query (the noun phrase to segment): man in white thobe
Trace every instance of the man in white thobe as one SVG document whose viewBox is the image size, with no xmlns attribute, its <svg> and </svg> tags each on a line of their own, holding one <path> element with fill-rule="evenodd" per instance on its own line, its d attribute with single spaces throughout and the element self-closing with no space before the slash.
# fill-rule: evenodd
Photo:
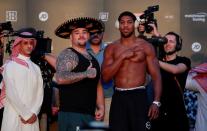
<svg viewBox="0 0 207 131">
<path fill-rule="evenodd" d="M 196 117 L 195 128 L 193 131 L 206 131 L 207 129 L 207 95 L 207 64 L 206 62 L 193 68 L 188 75 L 186 83 L 186 87 L 185 88 L 193 91 L 198 92 L 197 98 L 198 100 L 198 105 Z"/>
<path fill-rule="evenodd" d="M 3 72 L 3 77 L 5 85 L 6 92 L 6 96 L 4 105 L 4 109 L 2 125 L 1 131 L 39 131 L 39 123 L 37 117 L 42 103 L 43 97 L 43 82 L 41 72 L 38 66 L 30 60 L 30 55 L 36 44 L 35 36 L 37 32 L 32 28 L 26 28 L 19 31 L 18 36 L 15 41 L 12 47 L 12 52 L 10 60 L 5 64 Z"/>
</svg>

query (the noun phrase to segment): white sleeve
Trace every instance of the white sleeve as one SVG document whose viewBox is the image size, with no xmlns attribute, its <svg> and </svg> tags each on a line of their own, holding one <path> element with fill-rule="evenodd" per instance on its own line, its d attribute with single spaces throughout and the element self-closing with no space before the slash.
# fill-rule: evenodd
<svg viewBox="0 0 207 131">
<path fill-rule="evenodd" d="M 0 82 L 0 87 L 1 91 L 3 87 L 3 81 L 2 83 L 3 79 L 2 79 L 1 84 Z"/>
<path fill-rule="evenodd" d="M 189 73 L 187 77 L 185 88 L 190 90 L 198 92 L 199 91 L 198 87 L 199 89 L 199 85 L 195 79 L 192 78 L 197 74 L 195 73 Z"/>
<path fill-rule="evenodd" d="M 33 106 L 31 109 L 31 112 L 35 113 L 37 116 L 39 112 L 40 111 L 43 100 L 44 91 L 43 88 L 43 80 L 40 69 L 38 71 L 38 80 L 37 87 L 36 98 L 35 96 L 36 100 L 35 98 Z"/>
<path fill-rule="evenodd" d="M 9 66 L 12 68 L 7 67 L 9 68 L 6 67 L 3 72 L 3 76 L 6 88 L 6 99 L 13 107 L 16 111 L 24 120 L 28 120 L 32 115 L 32 113 L 28 107 L 25 107 L 27 106 L 23 104 L 17 93 L 18 92 L 15 83 L 14 85 L 15 81 L 15 77 L 16 77 L 13 70 L 13 67 Z"/>
</svg>

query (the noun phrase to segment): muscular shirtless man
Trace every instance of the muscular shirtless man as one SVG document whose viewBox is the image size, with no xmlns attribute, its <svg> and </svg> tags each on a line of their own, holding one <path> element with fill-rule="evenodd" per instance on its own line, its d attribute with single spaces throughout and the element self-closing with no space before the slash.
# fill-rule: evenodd
<svg viewBox="0 0 207 131">
<path fill-rule="evenodd" d="M 108 81 L 113 78 L 115 81 L 116 89 L 114 94 L 112 98 L 112 102 L 110 112 L 110 120 L 109 124 L 112 131 L 146 131 L 149 126 L 147 121 L 149 116 L 149 119 L 154 119 L 158 117 L 159 112 L 161 88 L 161 78 L 158 63 L 153 46 L 144 40 L 136 37 L 134 23 L 135 25 L 136 18 L 133 13 L 126 11 L 121 13 L 118 19 L 119 23 L 119 27 L 121 38 L 116 41 L 108 46 L 107 47 L 104 54 L 104 60 L 102 68 L 102 73 L 104 81 Z M 153 81 L 154 87 L 154 100 L 148 111 L 147 102 L 147 97 L 145 87 L 146 75 L 147 71 L 151 76 Z"/>
</svg>

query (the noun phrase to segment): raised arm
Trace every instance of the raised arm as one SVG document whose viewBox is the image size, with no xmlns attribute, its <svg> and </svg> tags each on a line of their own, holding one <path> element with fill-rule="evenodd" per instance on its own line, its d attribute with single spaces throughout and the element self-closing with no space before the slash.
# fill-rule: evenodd
<svg viewBox="0 0 207 131">
<path fill-rule="evenodd" d="M 165 62 L 159 61 L 159 64 L 162 69 L 173 74 L 178 74 L 186 71 L 188 68 L 184 63 L 179 63 L 176 65 L 170 64 Z"/>
<path fill-rule="evenodd" d="M 96 76 L 96 70 L 90 66 L 89 66 L 87 70 L 83 72 L 75 72 L 71 71 L 78 65 L 79 60 L 77 54 L 75 54 L 72 50 L 68 49 L 65 49 L 58 57 L 56 65 L 56 80 L 58 84 L 69 84 L 77 82 L 85 78 L 92 78 Z"/>
<path fill-rule="evenodd" d="M 44 55 L 43 58 L 45 60 L 55 69 L 56 69 L 56 65 L 57 57 L 55 55 L 51 54 L 48 54 L 48 53 Z"/>
</svg>

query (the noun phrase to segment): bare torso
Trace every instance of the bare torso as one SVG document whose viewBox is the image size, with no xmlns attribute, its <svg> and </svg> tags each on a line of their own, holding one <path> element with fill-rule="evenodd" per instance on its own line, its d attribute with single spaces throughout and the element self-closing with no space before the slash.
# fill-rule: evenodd
<svg viewBox="0 0 207 131">
<path fill-rule="evenodd" d="M 114 43 L 114 47 L 112 48 L 113 52 L 113 59 L 117 59 L 122 53 L 128 52 L 132 52 L 133 54 L 130 58 L 124 59 L 118 71 L 115 75 L 114 77 L 116 86 L 120 88 L 130 88 L 144 85 L 146 77 L 147 65 L 146 56 L 147 58 L 146 49 L 148 45 L 145 41 L 138 39 L 136 42 L 130 45 L 124 45 L 119 42 L 121 41 L 118 41 Z"/>
</svg>

